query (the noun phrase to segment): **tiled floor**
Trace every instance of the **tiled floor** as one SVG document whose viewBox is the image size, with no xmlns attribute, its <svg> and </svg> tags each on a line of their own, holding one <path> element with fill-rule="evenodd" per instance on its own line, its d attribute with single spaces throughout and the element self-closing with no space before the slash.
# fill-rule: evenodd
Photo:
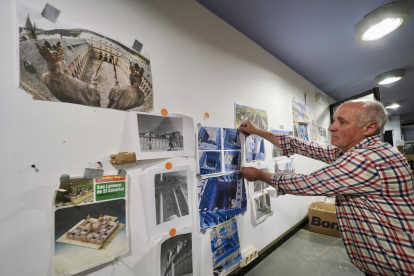
<svg viewBox="0 0 414 276">
<path fill-rule="evenodd" d="M 315 233 L 307 230 L 307 227 L 300 230 L 255 267 L 245 275 L 250 276 L 272 276 L 281 275 L 286 276 L 293 275 L 298 276 L 302 275 L 311 276 L 316 276 L 318 275 L 325 276 L 329 275 L 342 276 L 354 275 L 361 276 L 365 275 L 360 271 L 350 262 L 343 244 L 340 238 Z"/>
</svg>

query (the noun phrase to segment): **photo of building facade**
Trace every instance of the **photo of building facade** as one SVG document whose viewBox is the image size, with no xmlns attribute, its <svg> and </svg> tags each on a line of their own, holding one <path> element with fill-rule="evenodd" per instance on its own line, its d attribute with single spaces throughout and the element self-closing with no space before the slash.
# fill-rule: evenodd
<svg viewBox="0 0 414 276">
<path fill-rule="evenodd" d="M 163 242 L 161 246 L 161 258 L 160 264 L 161 276 L 188 276 L 193 275 L 192 248 L 192 242 L 191 233 L 185 234 L 174 236 Z"/>
<path fill-rule="evenodd" d="M 240 134 L 239 133 L 236 129 L 226 128 L 224 128 L 224 140 L 223 142 L 224 146 L 224 150 L 240 150 L 241 148 Z"/>
<path fill-rule="evenodd" d="M 222 170 L 222 153 L 219 151 L 202 151 L 204 152 L 199 152 L 199 160 L 200 174 L 203 175 L 216 173 L 220 173 Z"/>
<path fill-rule="evenodd" d="M 269 214 L 271 211 L 270 195 L 267 193 L 265 194 L 260 196 L 254 199 L 255 203 L 256 217 L 256 221 L 257 221 L 261 218 Z"/>
<path fill-rule="evenodd" d="M 240 170 L 241 156 L 241 151 L 225 151 L 224 154 L 224 166 L 225 172 Z"/>
<path fill-rule="evenodd" d="M 261 160 L 265 160 L 265 151 L 264 140 L 263 138 L 256 135 L 249 135 L 246 139 L 245 145 L 246 157 L 246 161 L 248 162 Z"/>
<path fill-rule="evenodd" d="M 150 60 L 140 53 L 115 40 L 89 30 L 68 26 L 63 23 L 50 26 L 46 19 L 39 17 L 40 10 L 28 5 L 19 4 L 18 9 L 28 10 L 29 14 L 19 11 L 19 47 L 20 69 L 20 87 L 37 100 L 57 101 L 98 107 L 149 112 L 153 110 L 153 95 L 152 74 L 150 66 Z M 36 24 L 31 22 L 30 13 L 37 18 Z"/>
<path fill-rule="evenodd" d="M 168 221 L 170 221 L 183 216 L 189 215 L 188 198 L 187 173 L 186 171 L 178 171 L 180 172 L 175 172 L 159 174 L 156 174 L 154 179 L 155 187 L 155 192 L 156 224 L 158 225 Z"/>
<path fill-rule="evenodd" d="M 221 150 L 221 128 L 215 127 L 200 127 L 198 131 L 198 148 L 201 150 Z"/>
</svg>

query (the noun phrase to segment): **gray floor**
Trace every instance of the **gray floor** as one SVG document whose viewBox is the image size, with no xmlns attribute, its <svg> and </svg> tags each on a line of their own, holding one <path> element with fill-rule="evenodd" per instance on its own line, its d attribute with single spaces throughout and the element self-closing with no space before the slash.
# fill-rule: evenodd
<svg viewBox="0 0 414 276">
<path fill-rule="evenodd" d="M 340 238 L 315 233 L 307 230 L 307 227 L 300 230 L 255 267 L 245 275 L 250 276 L 270 276 L 281 275 L 286 276 L 293 275 L 320 276 L 332 275 L 339 276 L 354 275 L 363 276 L 364 274 L 360 271 L 350 262 L 343 244 Z"/>
</svg>

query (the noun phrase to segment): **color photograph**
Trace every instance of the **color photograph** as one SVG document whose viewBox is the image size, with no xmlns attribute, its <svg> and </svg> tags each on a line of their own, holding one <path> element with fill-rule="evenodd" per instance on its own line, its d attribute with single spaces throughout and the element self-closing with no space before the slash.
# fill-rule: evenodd
<svg viewBox="0 0 414 276">
<path fill-rule="evenodd" d="M 272 144 L 272 156 L 273 158 L 285 156 L 283 154 L 283 151 L 279 148 Z M 282 133 L 288 135 L 293 136 L 293 132 L 292 130 L 276 129 L 271 128 L 271 132 L 276 133 Z"/>
<path fill-rule="evenodd" d="M 243 122 L 248 121 L 248 120 L 253 122 L 256 126 L 262 129 L 267 130 L 268 128 L 268 119 L 267 112 L 263 110 L 255 108 L 237 104 L 235 104 L 235 108 L 236 128 L 240 126 Z"/>
<path fill-rule="evenodd" d="M 54 256 L 54 268 L 56 275 L 62 275 L 76 273 L 106 262 L 112 260 L 111 255 L 115 258 L 128 252 L 128 243 L 126 227 L 126 203 L 124 199 L 115 200 L 58 209 L 55 213 L 55 224 L 54 233 L 55 237 Z"/>
<path fill-rule="evenodd" d="M 224 136 L 223 134 L 224 140 L 223 142 L 224 146 L 224 150 L 240 150 L 241 148 L 240 134 L 239 133 L 236 129 L 228 128 L 224 128 Z"/>
<path fill-rule="evenodd" d="M 75 23 L 65 20 L 63 11 L 54 24 L 41 15 L 43 6 L 34 7 L 22 2 L 17 2 L 19 41 L 20 88 L 27 92 L 33 99 L 38 100 L 61 102 L 122 110 L 131 110 L 145 112 L 151 112 L 153 108 L 153 89 L 151 65 L 149 57 L 149 53 L 145 47 L 139 52 L 118 41 L 100 33 L 79 26 Z M 131 36 L 131 43 L 136 38 Z"/>
<path fill-rule="evenodd" d="M 246 158 L 246 162 L 260 161 L 265 160 L 266 155 L 265 152 L 264 140 L 262 137 L 255 135 L 249 135 L 246 139 L 245 144 Z"/>
<path fill-rule="evenodd" d="M 246 211 L 247 205 L 247 199 L 244 181 L 240 174 L 236 173 L 204 179 L 198 182 L 198 191 L 197 189 L 199 207 L 200 229 L 205 229 L 222 223 Z"/>
<path fill-rule="evenodd" d="M 200 175 L 205 175 L 217 173 L 221 173 L 222 171 L 222 152 L 218 151 L 200 151 L 199 154 L 199 161 Z"/>
<path fill-rule="evenodd" d="M 224 151 L 224 170 L 225 172 L 236 171 L 240 170 L 241 158 L 241 151 Z"/>
<path fill-rule="evenodd" d="M 201 150 L 221 150 L 221 128 L 217 127 L 199 127 L 198 134 L 198 149 Z"/>
<path fill-rule="evenodd" d="M 60 184 L 59 188 L 56 193 L 55 203 L 55 207 L 58 208 L 67 206 L 71 206 L 75 205 L 80 204 L 90 203 L 94 201 L 93 179 L 79 178 L 70 178 L 68 182 L 63 183 Z"/>
</svg>

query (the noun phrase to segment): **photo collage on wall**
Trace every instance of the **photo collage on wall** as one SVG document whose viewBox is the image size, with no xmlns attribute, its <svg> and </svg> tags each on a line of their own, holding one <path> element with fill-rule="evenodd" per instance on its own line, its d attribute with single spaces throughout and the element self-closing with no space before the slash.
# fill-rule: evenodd
<svg viewBox="0 0 414 276">
<path fill-rule="evenodd" d="M 216 127 L 207 127 L 199 126 L 197 136 L 199 168 L 200 175 L 207 175 L 232 172 L 240 170 L 241 160 L 241 151 L 240 134 L 236 129 Z"/>
<path fill-rule="evenodd" d="M 268 121 L 267 112 L 263 110 L 237 104 L 235 104 L 235 120 L 236 128 L 240 126 L 244 122 L 248 121 L 252 121 L 256 126 L 264 130 L 268 130 Z M 245 150 L 246 162 L 261 161 L 265 160 L 266 155 L 265 150 L 265 143 L 263 138 L 259 136 L 255 135 L 248 135 L 245 140 Z"/>
<path fill-rule="evenodd" d="M 237 215 L 245 212 L 247 207 L 247 196 L 243 178 L 237 173 L 233 173 L 226 175 L 211 177 L 198 181 L 197 189 L 198 199 L 198 205 L 200 224 L 200 230 L 202 231 L 213 226 L 226 222 Z"/>
<path fill-rule="evenodd" d="M 154 100 L 151 64 L 148 51 L 144 45 L 139 49 L 134 49 L 123 43 L 104 34 L 80 26 L 75 22 L 66 21 L 64 10 L 54 22 L 47 20 L 42 12 L 43 7 L 36 7 L 17 1 L 17 7 L 19 43 L 20 88 L 24 90 L 36 100 L 69 103 L 97 107 L 145 112 L 153 111 Z M 130 37 L 131 42 L 138 39 L 134 37 Z M 50 5 L 46 11 L 53 10 Z"/>
<path fill-rule="evenodd" d="M 55 194 L 53 207 L 54 211 L 54 218 L 53 235 L 54 244 L 53 267 L 55 275 L 71 275 L 110 261 L 129 252 L 128 215 L 127 206 L 128 176 L 107 175 L 96 179 L 80 178 L 69 178 L 61 183 Z"/>
<path fill-rule="evenodd" d="M 237 222 L 235 218 L 233 219 L 213 228 L 211 232 L 211 249 L 213 254 L 212 258 L 213 264 L 213 274 L 217 276 L 220 275 L 226 275 L 232 268 L 241 263 L 242 259 L 239 238 L 238 233 Z"/>
</svg>

